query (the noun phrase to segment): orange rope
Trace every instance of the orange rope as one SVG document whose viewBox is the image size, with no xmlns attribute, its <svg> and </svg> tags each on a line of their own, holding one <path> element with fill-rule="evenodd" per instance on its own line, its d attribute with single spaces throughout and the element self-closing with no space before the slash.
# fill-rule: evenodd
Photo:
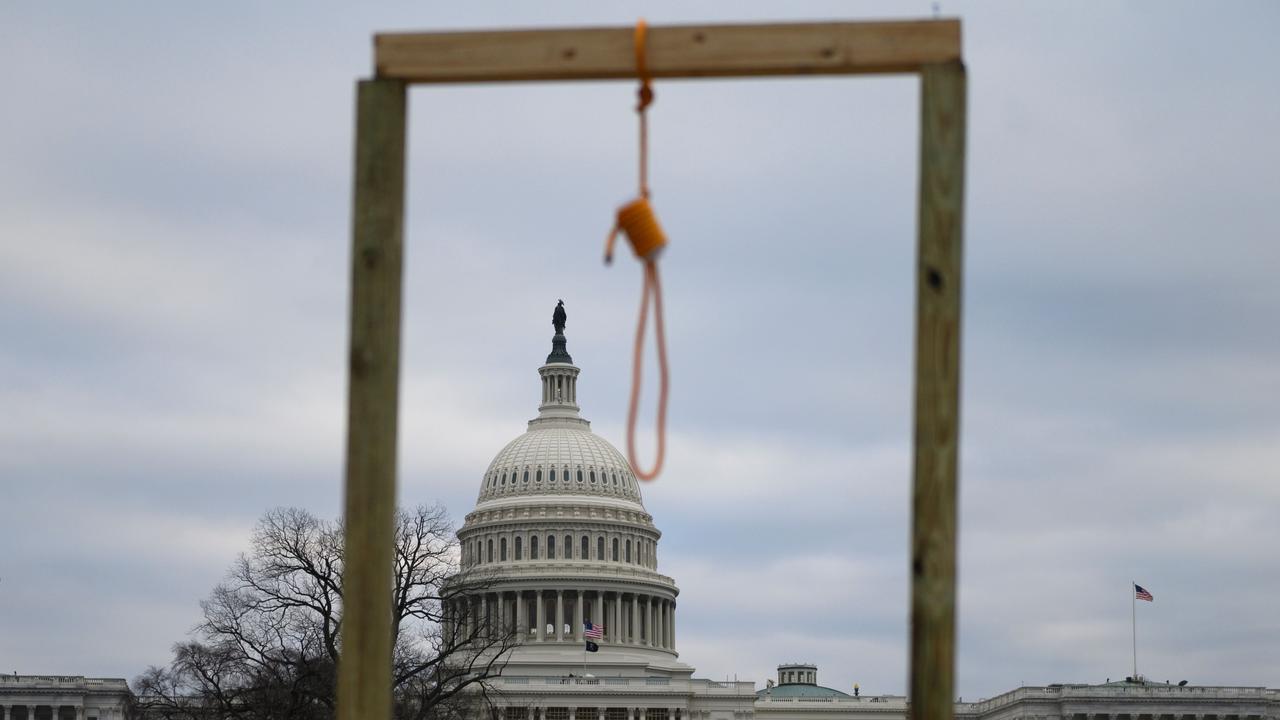
<svg viewBox="0 0 1280 720">
<path fill-rule="evenodd" d="M 634 347 L 632 383 L 627 424 L 627 439 L 628 459 L 636 476 L 642 480 L 648 481 L 656 478 L 662 469 L 665 455 L 665 428 L 669 379 L 660 281 L 656 264 L 653 260 L 646 260 L 642 300 Z M 642 375 L 642 356 L 643 340 L 650 297 L 653 299 L 655 318 L 655 333 L 660 373 L 660 388 L 656 422 L 657 426 L 657 452 L 653 468 L 647 472 L 641 469 L 636 459 L 635 444 L 635 429 Z"/>
<path fill-rule="evenodd" d="M 650 193 L 647 179 L 648 161 L 647 120 L 647 108 L 652 104 L 654 97 L 646 62 L 646 51 L 647 25 L 643 19 L 639 19 L 635 28 L 634 41 L 637 71 L 641 83 L 638 92 L 638 101 L 636 109 L 639 116 L 639 192 L 641 197 L 647 199 Z"/>
<path fill-rule="evenodd" d="M 656 261 L 658 254 L 667 241 L 649 201 L 648 168 L 647 109 L 654 99 L 645 57 L 647 26 L 643 20 L 638 20 L 634 37 L 637 71 L 640 79 L 639 100 L 636 109 L 639 115 L 639 197 L 618 210 L 616 222 L 606 241 L 605 261 L 608 265 L 612 260 L 614 244 L 619 233 L 625 234 L 635 254 L 644 264 L 644 280 L 641 305 L 634 348 L 632 381 L 627 424 L 628 459 L 635 475 L 642 480 L 654 480 L 662 470 L 665 454 L 666 415 L 669 381 L 660 281 Z M 657 452 L 653 468 L 647 471 L 642 470 L 636 458 L 635 445 L 635 430 L 642 376 L 643 344 L 650 300 L 654 304 L 655 332 L 660 373 L 659 397 L 656 421 L 657 435 Z"/>
</svg>

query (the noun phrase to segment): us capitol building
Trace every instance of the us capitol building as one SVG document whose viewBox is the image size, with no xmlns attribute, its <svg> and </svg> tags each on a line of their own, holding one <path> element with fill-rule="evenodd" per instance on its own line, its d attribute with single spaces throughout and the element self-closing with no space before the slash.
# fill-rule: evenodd
<svg viewBox="0 0 1280 720">
<path fill-rule="evenodd" d="M 453 588 L 480 587 L 478 592 L 454 592 L 445 603 L 446 630 L 475 631 L 475 623 L 515 633 L 516 641 L 500 675 L 491 682 L 501 718 L 515 720 L 907 720 L 909 704 L 904 696 L 850 695 L 818 684 L 816 665 L 787 664 L 760 690 L 750 681 L 721 682 L 693 677 L 694 670 L 678 654 L 679 590 L 674 579 L 659 572 L 659 530 L 644 506 L 640 489 L 626 459 L 611 444 L 593 433 L 579 410 L 577 388 L 579 372 L 567 350 L 563 309 L 557 306 L 552 351 L 540 369 L 540 406 L 528 429 L 499 452 L 483 474 L 477 503 L 458 533 L 464 568 Z M 1280 720 L 1280 690 L 1257 687 L 1174 686 L 1129 679 L 1119 682 L 1022 687 L 983 701 L 955 705 L 956 720 Z M 121 720 L 129 695 L 125 680 L 58 676 L 0 676 L 0 720 Z M 587 636 L 587 623 L 603 632 Z M 599 651 L 586 652 L 588 639 Z"/>
<path fill-rule="evenodd" d="M 477 504 L 458 533 L 465 577 L 484 577 L 483 591 L 456 598 L 446 608 L 447 622 L 484 623 L 486 627 L 513 629 L 519 641 L 493 685 L 507 720 L 739 720 L 745 718 L 904 720 L 908 707 L 906 697 L 851 695 L 818 685 L 816 665 L 779 665 L 777 678 L 758 691 L 753 682 L 722 682 L 693 677 L 694 668 L 681 661 L 678 651 L 679 590 L 674 580 L 658 571 L 660 532 L 644 506 L 639 486 L 623 454 L 593 432 L 579 410 L 577 384 L 580 371 L 567 350 L 564 310 L 556 307 L 552 349 L 540 369 L 539 413 L 522 433 L 499 452 L 482 475 Z M 978 703 L 957 703 L 957 719 L 976 720 L 1278 720 L 1280 691 L 1263 688 L 1218 688 L 1159 685 L 1133 680 L 1119 683 L 1021 688 Z M 604 627 L 600 639 L 586 637 L 586 624 Z M 599 651 L 584 651 L 590 639 Z"/>
</svg>

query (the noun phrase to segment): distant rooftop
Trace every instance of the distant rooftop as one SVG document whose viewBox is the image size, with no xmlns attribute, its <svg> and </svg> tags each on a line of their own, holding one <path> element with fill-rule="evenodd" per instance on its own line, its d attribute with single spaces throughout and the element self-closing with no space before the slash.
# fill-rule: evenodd
<svg viewBox="0 0 1280 720">
<path fill-rule="evenodd" d="M 853 697 L 845 693 L 831 688 L 805 683 L 791 683 L 774 686 L 756 692 L 757 697 L 762 698 L 767 697 L 779 699 L 794 698 L 826 698 Z"/>
</svg>

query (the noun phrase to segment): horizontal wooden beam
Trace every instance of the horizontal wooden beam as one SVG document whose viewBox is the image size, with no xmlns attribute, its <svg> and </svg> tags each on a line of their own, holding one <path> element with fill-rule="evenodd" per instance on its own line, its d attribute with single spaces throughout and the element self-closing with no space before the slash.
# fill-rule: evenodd
<svg viewBox="0 0 1280 720">
<path fill-rule="evenodd" d="M 740 25 L 655 26 L 648 29 L 647 62 L 653 78 L 734 77 L 918 72 L 925 65 L 961 60 L 961 27 L 959 19 Z M 375 61 L 377 77 L 417 83 L 473 83 L 566 80 L 595 80 L 636 78 L 633 27 L 501 31 L 418 33 L 387 33 L 375 35 Z"/>
</svg>

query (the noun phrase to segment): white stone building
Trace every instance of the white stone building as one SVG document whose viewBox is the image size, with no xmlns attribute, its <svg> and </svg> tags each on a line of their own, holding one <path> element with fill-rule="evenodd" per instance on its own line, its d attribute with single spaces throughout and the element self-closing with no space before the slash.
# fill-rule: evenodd
<svg viewBox="0 0 1280 720">
<path fill-rule="evenodd" d="M 1041 687 L 1022 687 L 979 702 L 956 704 L 956 720 L 1275 720 L 1280 714 L 1280 690 L 1261 687 L 1187 686 L 1155 683 L 1144 680 L 1126 680 L 1095 685 L 1079 684 L 1057 684 Z"/>
<path fill-rule="evenodd" d="M 660 532 L 643 504 L 640 488 L 624 456 L 594 433 L 579 411 L 577 385 L 579 372 L 568 352 L 560 314 L 551 352 L 542 366 L 539 410 L 525 432 L 501 450 L 483 473 L 477 504 L 458 533 L 465 578 L 483 577 L 483 591 L 454 597 L 446 606 L 447 623 L 479 623 L 498 632 L 513 630 L 519 640 L 495 685 L 505 717 L 556 720 L 671 720 L 812 719 L 905 720 L 909 704 L 903 696 L 854 696 L 817 685 L 817 666 L 803 664 L 779 665 L 777 680 L 758 692 L 753 682 L 720 682 L 692 677 L 695 670 L 679 658 L 677 639 L 679 590 L 673 579 L 658 572 Z M 1279 691 L 1256 688 L 1210 688 L 1123 683 L 1098 686 L 1070 685 L 1019 689 L 985 701 L 957 704 L 957 720 L 1278 720 Z M 586 623 L 604 628 L 595 652 L 587 652 Z"/>
<path fill-rule="evenodd" d="M 113 678 L 88 678 L 81 676 L 13 675 L 0 675 L 0 720 L 123 720 L 130 706 L 131 695 L 126 680 Z"/>
<path fill-rule="evenodd" d="M 518 640 L 494 686 L 504 718 L 550 720 L 907 720 L 909 704 L 904 696 L 853 695 L 818 685 L 818 666 L 804 663 L 780 664 L 777 676 L 758 691 L 751 681 L 721 682 L 693 677 L 694 669 L 680 659 L 677 642 L 678 586 L 658 570 L 660 532 L 643 504 L 640 489 L 624 457 L 608 442 L 592 433 L 577 404 L 578 369 L 569 355 L 561 328 L 557 328 L 552 351 L 541 369 L 541 403 L 527 430 L 499 452 L 483 474 L 477 505 L 459 531 L 464 573 L 454 588 L 467 587 L 467 578 L 482 578 L 482 592 L 454 593 L 445 606 L 446 624 L 481 624 L 500 633 L 514 631 Z M 1257 687 L 1178 686 L 1126 680 L 1115 683 L 1020 688 L 989 699 L 956 705 L 956 720 L 1280 720 L 1280 690 Z M 130 706 L 126 681 L 65 676 L 0 676 L 0 720 L 122 720 Z M 595 652 L 587 652 L 586 623 L 604 627 Z"/>
<path fill-rule="evenodd" d="M 579 372 L 568 353 L 564 336 L 558 327 L 551 352 L 542 368 L 538 416 L 529 422 L 528 429 L 499 452 L 483 475 L 477 504 L 458 533 L 465 578 L 483 577 L 484 591 L 456 598 L 445 607 L 449 622 L 481 623 L 500 632 L 512 628 L 520 639 L 495 685 L 507 705 L 548 718 L 633 718 L 638 708 L 643 718 L 730 718 L 750 716 L 756 698 L 752 682 L 721 683 L 691 677 L 694 669 L 680 661 L 677 650 L 678 587 L 658 570 L 660 532 L 644 507 L 638 484 L 625 458 L 610 444 L 593 433 L 578 411 L 577 382 Z M 603 627 L 596 652 L 587 652 L 586 623 Z"/>
</svg>

